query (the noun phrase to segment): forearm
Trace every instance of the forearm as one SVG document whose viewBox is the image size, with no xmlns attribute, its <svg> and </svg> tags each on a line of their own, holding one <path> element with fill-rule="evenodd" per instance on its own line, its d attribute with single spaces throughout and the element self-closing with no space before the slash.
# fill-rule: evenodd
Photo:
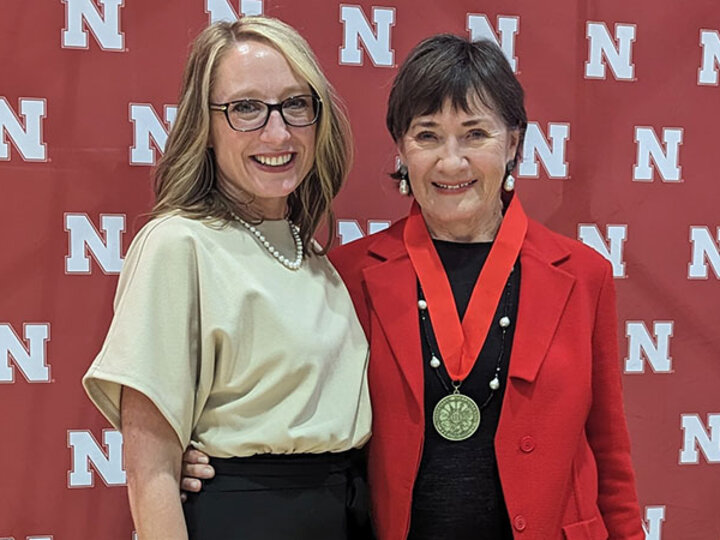
<svg viewBox="0 0 720 540">
<path fill-rule="evenodd" d="M 179 489 L 182 447 L 174 431 L 152 402 L 144 395 L 128 387 L 123 387 L 121 409 L 125 462 L 128 478 L 128 492 L 131 510 L 139 540 L 184 540 L 188 538 L 180 500 Z"/>
<path fill-rule="evenodd" d="M 132 515 L 138 536 L 138 540 L 184 540 L 188 538 L 178 489 L 179 481 L 175 478 L 167 474 L 156 474 L 152 476 L 128 475 L 128 493 Z"/>
</svg>

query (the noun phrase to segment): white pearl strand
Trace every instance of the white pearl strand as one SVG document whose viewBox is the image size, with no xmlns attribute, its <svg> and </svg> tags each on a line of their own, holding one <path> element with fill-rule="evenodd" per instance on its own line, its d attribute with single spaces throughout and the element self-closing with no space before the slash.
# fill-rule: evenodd
<svg viewBox="0 0 720 540">
<path fill-rule="evenodd" d="M 259 229 L 234 213 L 232 213 L 232 217 L 242 225 L 254 235 L 262 246 L 280 263 L 288 269 L 294 271 L 298 270 L 302 265 L 304 254 L 302 239 L 299 233 L 299 227 L 297 226 L 288 219 L 286 219 L 290 229 L 290 231 L 295 243 L 295 259 L 291 261 L 279 252 L 277 248 L 269 242 Z"/>
<path fill-rule="evenodd" d="M 499 325 L 501 328 L 506 329 L 510 326 L 511 322 L 510 318 L 504 315 L 499 321 Z M 489 388 L 494 391 L 500 388 L 500 382 L 496 374 L 495 376 L 489 383 Z M 440 367 L 441 362 L 433 353 L 431 359 L 429 363 L 432 368 L 436 369 Z M 428 306 L 426 301 L 423 298 L 418 301 L 418 308 L 422 311 L 426 310 Z"/>
</svg>

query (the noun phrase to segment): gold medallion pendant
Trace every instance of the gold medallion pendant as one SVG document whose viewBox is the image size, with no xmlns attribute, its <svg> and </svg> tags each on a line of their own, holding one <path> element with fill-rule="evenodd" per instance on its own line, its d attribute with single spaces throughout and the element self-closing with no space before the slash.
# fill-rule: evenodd
<svg viewBox="0 0 720 540">
<path fill-rule="evenodd" d="M 456 392 L 441 399 L 436 405 L 433 412 L 433 424 L 437 432 L 446 439 L 452 441 L 462 441 L 472 436 L 477 430 L 480 424 L 481 416 L 479 408 L 475 402 L 471 398 L 456 391 Z"/>
</svg>

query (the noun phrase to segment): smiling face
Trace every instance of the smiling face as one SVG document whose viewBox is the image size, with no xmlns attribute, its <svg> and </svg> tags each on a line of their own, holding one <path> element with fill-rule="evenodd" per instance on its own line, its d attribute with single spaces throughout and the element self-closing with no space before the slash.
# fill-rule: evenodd
<svg viewBox="0 0 720 540">
<path fill-rule="evenodd" d="M 413 195 L 420 206 L 429 231 L 434 238 L 458 241 L 492 241 L 502 219 L 501 187 L 505 175 L 507 163 L 514 159 L 518 143 L 518 132 L 507 128 L 499 115 L 482 104 L 479 99 L 470 99 L 470 112 L 454 108 L 448 100 L 437 113 L 413 117 L 408 130 L 398 141 L 398 150 L 402 161 L 406 164 Z"/>
<path fill-rule="evenodd" d="M 314 162 L 315 125 L 304 127 L 287 127 L 278 111 L 273 111 L 264 127 L 252 132 L 238 132 L 231 128 L 223 112 L 213 111 L 211 115 L 210 143 L 214 150 L 218 173 L 218 182 L 222 182 L 230 193 L 236 193 L 238 189 L 254 198 L 253 206 L 264 218 L 277 219 L 285 216 L 287 198 L 300 184 L 308 174 Z M 270 103 L 278 103 L 292 96 L 311 94 L 310 86 L 293 72 L 284 56 L 274 48 L 260 41 L 247 40 L 236 44 L 220 59 L 215 75 L 215 83 L 210 96 L 212 103 L 224 103 L 244 99 L 255 99 Z"/>
</svg>

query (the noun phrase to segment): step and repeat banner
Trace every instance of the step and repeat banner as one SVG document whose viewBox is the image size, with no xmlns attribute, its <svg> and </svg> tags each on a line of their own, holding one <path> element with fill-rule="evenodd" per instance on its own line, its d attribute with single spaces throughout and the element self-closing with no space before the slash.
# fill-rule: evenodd
<svg viewBox="0 0 720 540">
<path fill-rule="evenodd" d="M 720 102 L 720 6 L 716 0 L 634 0 L 403 0 L 344 3 L 328 0 L 175 0 L 3 0 L 0 6 L 0 214 L 0 540 L 131 540 L 134 535 L 126 498 L 121 434 L 110 428 L 81 391 L 81 377 L 99 349 L 111 317 L 112 298 L 126 250 L 152 204 L 151 175 L 174 120 L 182 70 L 192 38 L 210 22 L 261 13 L 284 19 L 307 37 L 349 109 L 356 140 L 356 159 L 349 182 L 337 201 L 335 235 L 341 244 L 382 229 L 406 213 L 409 200 L 398 195 L 389 176 L 396 154 L 384 126 L 385 102 L 397 67 L 417 41 L 438 31 L 497 40 L 526 90 L 529 125 L 516 187 L 529 214 L 557 231 L 587 243 L 611 261 L 618 293 L 620 359 L 641 504 L 648 540 L 720 540 Z"/>
</svg>

